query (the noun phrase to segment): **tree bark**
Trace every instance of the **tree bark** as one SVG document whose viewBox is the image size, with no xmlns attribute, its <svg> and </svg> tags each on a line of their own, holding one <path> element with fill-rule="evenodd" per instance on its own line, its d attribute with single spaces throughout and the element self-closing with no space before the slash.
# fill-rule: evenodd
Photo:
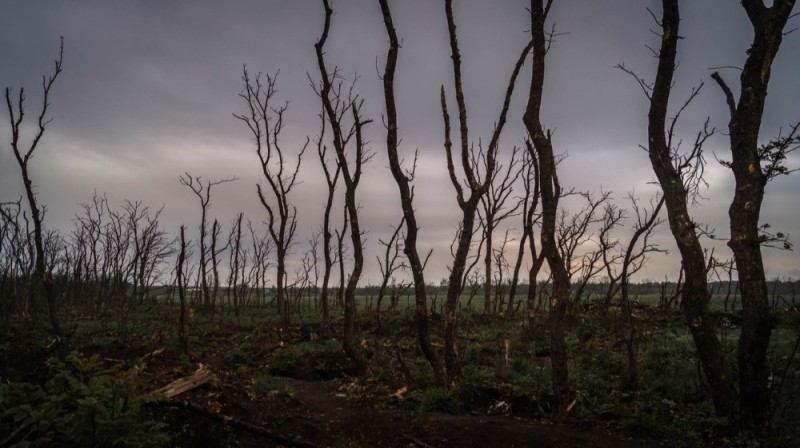
<svg viewBox="0 0 800 448">
<path fill-rule="evenodd" d="M 666 118 L 676 59 L 680 17 L 677 0 L 663 0 L 662 37 L 657 73 L 651 96 L 648 126 L 648 152 L 650 161 L 664 194 L 670 228 L 680 252 L 686 280 L 683 291 L 683 302 L 684 314 L 695 344 L 698 355 L 710 386 L 717 415 L 732 418 L 735 412 L 735 389 L 730 370 L 726 363 L 723 350 L 713 325 L 708 317 L 708 305 L 710 298 L 706 275 L 705 258 L 696 227 L 688 212 L 688 193 L 685 183 L 687 174 L 675 162 L 666 132 Z"/>
<path fill-rule="evenodd" d="M 355 317 L 356 313 L 355 292 L 362 272 L 364 259 L 358 210 L 356 199 L 356 191 L 361 177 L 363 164 L 370 158 L 365 151 L 365 143 L 362 136 L 362 127 L 371 121 L 361 119 L 360 112 L 360 102 L 356 99 L 350 98 L 342 99 L 337 92 L 333 92 L 332 78 L 326 68 L 323 51 L 329 32 L 332 13 L 328 0 L 322 0 L 325 13 L 323 32 L 315 46 L 322 87 L 319 93 L 327 117 L 333 133 L 333 142 L 345 187 L 345 206 L 350 224 L 350 234 L 353 247 L 353 266 L 344 293 L 344 323 L 343 348 L 354 363 L 359 372 L 365 372 L 368 368 L 367 360 L 357 340 L 355 332 Z M 341 124 L 342 116 L 348 109 L 353 115 L 353 126 L 349 134 L 345 136 Z M 346 146 L 352 136 L 355 136 L 355 153 L 353 170 L 349 165 L 346 155 Z"/>
<path fill-rule="evenodd" d="M 733 172 L 736 188 L 729 210 L 730 226 L 730 239 L 728 244 L 734 255 L 741 293 L 743 321 L 738 347 L 739 391 L 740 418 L 743 426 L 759 433 L 765 430 L 770 420 L 769 369 L 767 354 L 773 326 L 761 250 L 760 212 L 769 175 L 762 168 L 763 157 L 759 150 L 758 140 L 772 64 L 781 44 L 785 25 L 791 15 L 796 0 L 774 1 L 772 7 L 766 7 L 762 0 L 743 0 L 742 4 L 754 29 L 753 41 L 747 52 L 748 56 L 740 77 L 740 96 L 736 104 L 732 93 L 718 73 L 711 75 L 722 89 L 730 110 L 729 134 L 732 159 L 729 165 Z"/>
<path fill-rule="evenodd" d="M 545 6 L 544 0 L 532 0 L 530 9 L 531 17 L 531 30 L 533 45 L 533 58 L 531 82 L 527 105 L 523 118 L 532 145 L 527 148 L 536 150 L 530 155 L 538 160 L 539 170 L 539 181 L 542 209 L 541 250 L 548 263 L 553 280 L 553 293 L 550 305 L 549 317 L 552 375 L 552 386 L 557 406 L 566 407 L 571 399 L 566 347 L 564 321 L 571 294 L 569 274 L 556 244 L 556 217 L 561 190 L 556 170 L 556 165 L 550 131 L 545 131 L 540 120 L 540 112 L 544 80 L 547 45 L 544 28 L 546 19 L 553 0 L 548 0 Z"/>
</svg>

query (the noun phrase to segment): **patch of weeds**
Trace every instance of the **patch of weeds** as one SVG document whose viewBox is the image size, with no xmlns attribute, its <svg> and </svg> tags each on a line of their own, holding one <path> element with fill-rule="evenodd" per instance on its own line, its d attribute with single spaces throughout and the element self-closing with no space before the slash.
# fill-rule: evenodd
<svg viewBox="0 0 800 448">
<path fill-rule="evenodd" d="M 180 367 L 184 375 L 187 375 L 193 372 L 193 364 L 191 358 L 185 353 L 180 355 L 179 361 L 180 363 Z"/>
<path fill-rule="evenodd" d="M 426 389 L 413 391 L 408 396 L 419 401 L 417 409 L 421 413 L 437 411 L 453 413 L 458 411 L 462 405 L 457 388 L 432 387 Z"/>
<path fill-rule="evenodd" d="M 649 347 L 643 355 L 640 367 L 640 384 L 647 393 L 685 403 L 695 403 L 706 400 L 708 394 L 698 382 L 698 373 L 697 362 L 693 355 L 692 349 L 676 340 L 673 344 L 664 343 L 656 346 Z"/>
<path fill-rule="evenodd" d="M 268 369 L 270 374 L 305 379 L 330 379 L 342 377 L 347 369 L 345 355 L 339 345 L 328 342 L 322 344 L 307 342 L 303 342 L 298 344 L 290 345 L 274 352 Z"/>
<path fill-rule="evenodd" d="M 631 434 L 639 437 L 656 438 L 662 438 L 667 436 L 668 431 L 663 422 L 655 415 L 647 413 L 637 413 L 622 420 L 621 426 Z"/>
<path fill-rule="evenodd" d="M 291 396 L 294 395 L 295 391 L 283 381 L 268 374 L 262 374 L 253 379 L 252 387 L 254 392 L 259 394 L 282 395 L 287 395 Z"/>
</svg>

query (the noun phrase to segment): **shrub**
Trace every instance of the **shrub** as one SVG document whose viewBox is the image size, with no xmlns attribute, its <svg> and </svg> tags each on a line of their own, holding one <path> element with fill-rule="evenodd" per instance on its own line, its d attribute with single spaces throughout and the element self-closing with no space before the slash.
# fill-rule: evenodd
<svg viewBox="0 0 800 448">
<path fill-rule="evenodd" d="M 53 376 L 42 386 L 25 383 L 0 384 L 0 435 L 0 446 L 21 447 L 140 447 L 163 446 L 168 442 L 168 437 L 161 432 L 162 425 L 139 420 L 139 411 L 144 399 L 136 393 L 135 372 L 126 372 L 116 368 L 105 369 L 97 355 L 87 359 L 74 352 L 67 356 L 66 363 L 56 359 L 47 360 Z"/>
</svg>

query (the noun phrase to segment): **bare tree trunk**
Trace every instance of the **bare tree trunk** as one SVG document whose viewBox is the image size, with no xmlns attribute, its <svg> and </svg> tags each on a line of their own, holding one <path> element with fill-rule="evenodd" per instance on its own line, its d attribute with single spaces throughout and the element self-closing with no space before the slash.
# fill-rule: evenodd
<svg viewBox="0 0 800 448">
<path fill-rule="evenodd" d="M 545 7 L 543 0 L 531 0 L 531 30 L 533 42 L 533 63 L 531 83 L 527 105 L 523 118 L 532 146 L 527 147 L 536 151 L 530 155 L 538 159 L 542 210 L 541 250 L 549 265 L 553 282 L 553 292 L 549 315 L 553 393 L 559 407 L 566 407 L 571 397 L 565 337 L 564 321 L 571 294 L 569 274 L 556 244 L 556 217 L 561 190 L 558 178 L 550 131 L 545 131 L 540 120 L 540 115 L 545 69 L 545 59 L 548 44 L 545 34 L 544 26 L 553 0 L 548 0 Z"/>
<path fill-rule="evenodd" d="M 184 226 L 180 226 L 180 249 L 176 267 L 176 280 L 180 303 L 180 309 L 178 335 L 182 353 L 188 355 L 188 341 L 186 333 L 186 301 L 185 292 L 186 286 L 184 276 L 184 268 L 186 255 L 187 245 L 185 238 L 185 231 Z"/>
<path fill-rule="evenodd" d="M 329 122 L 333 133 L 333 143 L 345 185 L 345 206 L 349 220 L 351 241 L 353 246 L 353 265 L 344 294 L 344 324 L 343 347 L 360 372 L 365 372 L 368 367 L 366 358 L 357 340 L 355 332 L 355 316 L 356 312 L 355 293 L 363 268 L 363 248 L 356 196 L 356 191 L 361 177 L 363 165 L 372 156 L 366 151 L 361 129 L 372 120 L 362 120 L 360 114 L 361 100 L 352 97 L 342 98 L 340 88 L 334 91 L 332 83 L 336 75 L 335 71 L 332 76 L 327 70 L 324 59 L 324 47 L 329 33 L 332 11 L 327 0 L 323 0 L 325 15 L 323 32 L 315 46 L 319 71 L 321 76 L 321 88 L 319 92 Z M 348 165 L 346 150 L 351 137 L 355 137 L 355 155 L 352 160 L 353 168 Z M 342 118 L 348 112 L 352 113 L 353 121 L 351 129 L 345 134 L 342 128 Z"/>
<path fill-rule="evenodd" d="M 387 113 L 387 149 L 391 171 L 399 190 L 404 219 L 406 225 L 405 238 L 403 249 L 410 266 L 414 283 L 415 299 L 415 313 L 417 336 L 417 341 L 424 356 L 433 369 L 437 382 L 444 383 L 444 373 L 440 359 L 433 347 L 430 340 L 430 322 L 428 314 L 427 295 L 424 274 L 424 264 L 419 255 L 417 247 L 418 226 L 413 205 L 414 190 L 410 182 L 416 167 L 416 158 L 410 174 L 407 176 L 403 171 L 398 154 L 398 129 L 394 90 L 394 77 L 399 49 L 399 43 L 393 23 L 390 9 L 387 0 L 379 0 L 387 33 L 390 43 L 383 77 L 385 101 Z"/>
<path fill-rule="evenodd" d="M 785 26 L 791 14 L 796 0 L 771 1 L 772 7 L 765 7 L 763 0 L 743 0 L 742 4 L 754 29 L 754 39 L 747 52 L 748 56 L 740 76 L 740 97 L 736 104 L 733 94 L 717 72 L 712 75 L 724 92 L 730 113 L 729 131 L 732 160 L 728 165 L 733 171 L 736 186 L 734 197 L 729 209 L 730 225 L 730 238 L 728 245 L 733 252 L 741 287 L 743 320 L 738 349 L 739 389 L 739 406 L 743 425 L 760 433 L 768 426 L 770 415 L 770 402 L 768 380 L 770 370 L 767 355 L 773 324 L 771 316 L 761 249 L 760 212 L 766 185 L 770 179 L 785 172 L 779 158 L 771 158 L 770 152 L 780 148 L 766 146 L 764 151 L 757 145 L 772 64 L 781 44 Z"/>
<path fill-rule="evenodd" d="M 698 236 L 696 225 L 688 213 L 689 189 L 701 173 L 689 169 L 692 163 L 701 167 L 700 153 L 706 134 L 700 133 L 692 153 L 676 160 L 672 147 L 672 131 L 677 115 L 673 120 L 673 125 L 667 131 L 666 120 L 677 52 L 679 17 L 678 0 L 662 0 L 663 13 L 661 21 L 662 37 L 656 79 L 649 94 L 650 102 L 648 133 L 648 151 L 651 164 L 664 194 L 670 228 L 679 249 L 686 278 L 683 293 L 683 306 L 685 317 L 697 349 L 697 353 L 711 387 L 714 404 L 718 415 L 732 418 L 735 413 L 735 386 L 715 329 L 708 317 L 708 304 L 710 297 L 707 284 L 705 258 Z M 697 94 L 695 90 L 689 100 Z"/>
<path fill-rule="evenodd" d="M 502 108 L 484 157 L 475 157 L 486 161 L 483 179 L 479 180 L 480 175 L 473 166 L 468 132 L 467 113 L 461 78 L 461 60 L 452 8 L 452 0 L 446 0 L 445 7 L 453 68 L 455 94 L 458 107 L 458 114 L 460 141 L 460 160 L 469 191 L 469 197 L 465 196 L 463 187 L 456 173 L 450 136 L 450 117 L 448 113 L 444 85 L 441 89 L 441 101 L 443 117 L 445 125 L 445 147 L 449 177 L 456 191 L 458 204 L 462 212 L 461 228 L 449 278 L 448 290 L 444 308 L 445 354 L 445 366 L 450 377 L 461 377 L 461 365 L 457 347 L 457 320 L 458 304 L 463 285 L 463 276 L 470 249 L 480 199 L 489 189 L 495 172 L 499 138 L 505 125 L 510 101 L 518 74 L 530 50 L 532 43 L 526 45 L 515 65 L 506 90 Z"/>
<path fill-rule="evenodd" d="M 323 242 L 323 257 L 324 263 L 321 290 L 320 293 L 320 301 L 323 323 L 329 323 L 330 319 L 330 286 L 330 281 L 334 259 L 333 259 L 331 243 L 332 243 L 331 214 L 336 186 L 341 172 L 341 168 L 337 162 L 332 174 L 326 160 L 327 147 L 323 142 L 326 126 L 326 118 L 323 111 L 321 115 L 321 129 L 318 142 L 318 155 L 325 175 L 327 187 L 327 195 L 324 211 L 322 228 Z"/>
</svg>

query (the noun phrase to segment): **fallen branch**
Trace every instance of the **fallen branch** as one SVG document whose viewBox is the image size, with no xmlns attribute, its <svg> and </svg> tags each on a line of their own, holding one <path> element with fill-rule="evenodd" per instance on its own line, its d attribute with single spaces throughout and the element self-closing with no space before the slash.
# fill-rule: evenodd
<svg viewBox="0 0 800 448">
<path fill-rule="evenodd" d="M 155 394 L 162 394 L 167 398 L 171 398 L 206 384 L 219 385 L 219 378 L 204 364 L 200 363 L 198 368 L 192 375 L 176 380 L 169 384 L 152 392 Z"/>
<path fill-rule="evenodd" d="M 139 369 L 139 371 L 144 371 L 147 367 L 149 363 L 155 356 L 159 355 L 164 352 L 165 348 L 161 348 L 156 350 L 155 350 L 146 354 L 138 359 L 134 364 L 135 367 Z"/>
<path fill-rule="evenodd" d="M 424 448 L 436 448 L 431 445 L 426 443 L 425 443 L 414 437 L 405 433 L 401 433 L 402 436 L 410 441 L 416 445 L 417 445 Z"/>
<path fill-rule="evenodd" d="M 167 401 L 163 402 L 152 402 L 147 404 L 147 406 L 154 407 L 168 407 L 186 410 L 195 414 L 221 423 L 225 425 L 267 438 L 287 447 L 312 448 L 321 448 L 321 446 L 304 440 L 294 439 L 275 433 L 264 427 L 254 423 L 221 414 L 185 401 Z"/>
</svg>

